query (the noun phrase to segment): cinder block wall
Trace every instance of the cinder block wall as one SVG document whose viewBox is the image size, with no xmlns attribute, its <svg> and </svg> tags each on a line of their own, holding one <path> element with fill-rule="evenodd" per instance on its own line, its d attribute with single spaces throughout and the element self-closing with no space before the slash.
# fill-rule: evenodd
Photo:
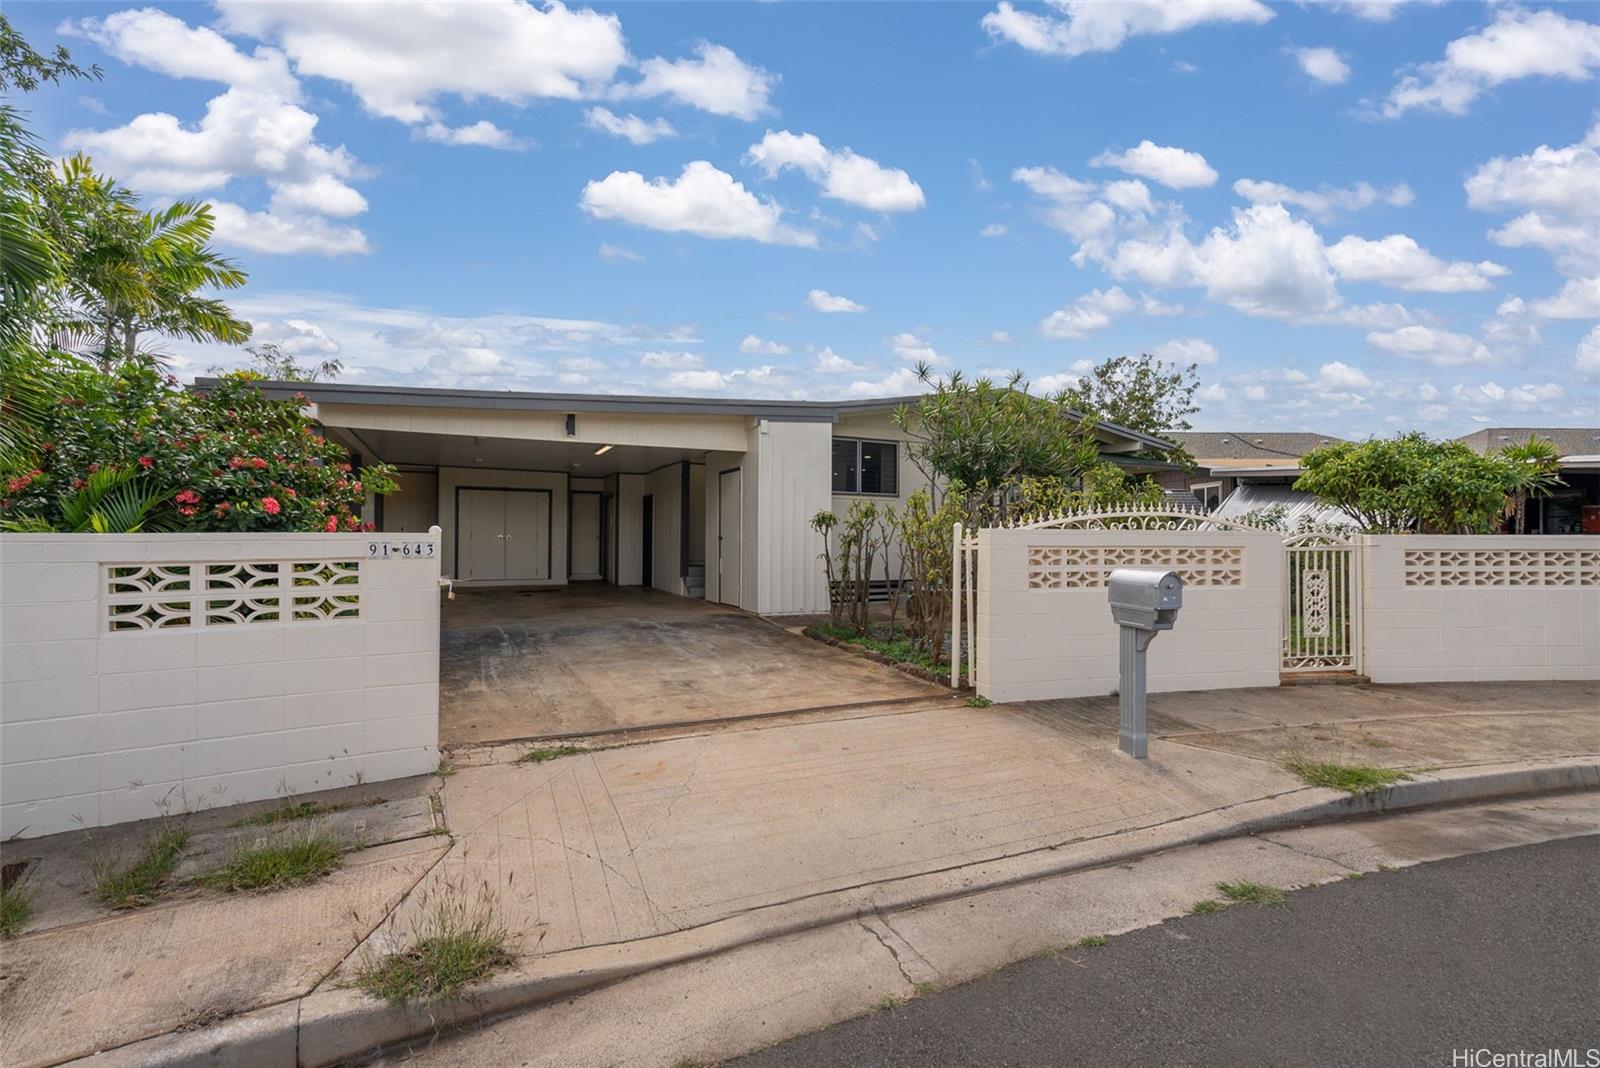
<svg viewBox="0 0 1600 1068">
<path fill-rule="evenodd" d="M 1522 680 L 1600 679 L 1600 537 L 1576 536 L 1370 536 L 1364 539 L 1365 603 L 1365 670 L 1374 683 Z"/>
<path fill-rule="evenodd" d="M 308 534 L 0 535 L 0 837 L 28 837 L 182 811 L 425 773 L 438 763 L 439 528 L 424 535 Z"/>
<path fill-rule="evenodd" d="M 980 668 L 977 692 L 995 701 L 1037 700 L 1110 694 L 1118 685 L 1118 630 L 1110 615 L 1104 576 L 1114 566 L 1131 566 L 1178 570 L 1184 577 L 1183 605 L 1175 629 L 1157 636 L 1148 653 L 1148 685 L 1151 692 L 1278 685 L 1280 675 L 1283 553 L 1281 536 L 1270 532 L 986 529 L 980 532 L 977 627 Z"/>
</svg>

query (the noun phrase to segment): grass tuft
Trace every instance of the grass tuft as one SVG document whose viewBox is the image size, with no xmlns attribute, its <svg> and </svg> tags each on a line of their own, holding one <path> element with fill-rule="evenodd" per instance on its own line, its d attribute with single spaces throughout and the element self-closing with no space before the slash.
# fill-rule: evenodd
<svg viewBox="0 0 1600 1068">
<path fill-rule="evenodd" d="M 1241 881 L 1230 883 L 1217 883 L 1217 889 L 1232 902 L 1262 905 L 1275 905 L 1282 904 L 1287 900 L 1285 891 L 1269 885 L 1248 881 Z"/>
<path fill-rule="evenodd" d="M 469 896 L 448 883 L 425 901 L 421 918 L 413 923 L 410 942 L 405 948 L 376 959 L 370 959 L 356 972 L 355 983 L 373 996 L 395 1004 L 450 998 L 460 989 L 514 963 L 508 930 L 496 916 L 492 894 L 487 884 L 483 884 L 475 896 Z"/>
<path fill-rule="evenodd" d="M 0 938 L 14 938 L 25 924 L 32 912 L 32 898 L 19 883 L 0 890 Z"/>
<path fill-rule="evenodd" d="M 985 708 L 990 707 L 993 703 L 992 699 L 979 695 L 975 695 L 966 699 L 965 706 L 973 708 Z"/>
<path fill-rule="evenodd" d="M 1301 756 L 1293 756 L 1283 762 L 1284 767 L 1310 785 L 1343 791 L 1353 795 L 1359 795 L 1382 789 L 1401 781 L 1410 781 L 1413 776 L 1400 770 L 1368 765 L 1349 765 L 1330 762 L 1316 762 Z"/>
<path fill-rule="evenodd" d="M 266 826 L 306 819 L 338 810 L 346 806 L 325 806 L 313 800 L 295 803 L 287 802 L 276 808 L 266 810 L 241 818 L 233 823 L 232 827 Z"/>
<path fill-rule="evenodd" d="M 244 891 L 266 891 L 307 884 L 325 876 L 340 867 L 342 851 L 332 837 L 321 832 L 295 836 L 284 841 L 236 850 L 222 867 L 201 877 L 200 882 L 213 888 L 229 892 Z"/>
<path fill-rule="evenodd" d="M 1224 902 L 1213 899 L 1204 899 L 1197 902 L 1188 909 L 1190 914 L 1197 915 L 1219 912 L 1228 907 Z"/>
<path fill-rule="evenodd" d="M 582 748 L 568 745 L 550 747 L 536 748 L 525 752 L 513 762 L 518 765 L 536 764 L 563 757 L 581 754 L 588 751 Z"/>
<path fill-rule="evenodd" d="M 155 899 L 176 867 L 190 838 L 190 832 L 186 829 L 164 824 L 148 838 L 138 859 L 128 867 L 96 864 L 94 870 L 94 887 L 96 895 L 102 903 L 113 909 L 122 910 L 140 907 Z"/>
<path fill-rule="evenodd" d="M 1073 944 L 1077 948 L 1098 948 L 1106 946 L 1109 940 L 1107 936 L 1101 935 L 1090 935 L 1079 939 Z"/>
</svg>

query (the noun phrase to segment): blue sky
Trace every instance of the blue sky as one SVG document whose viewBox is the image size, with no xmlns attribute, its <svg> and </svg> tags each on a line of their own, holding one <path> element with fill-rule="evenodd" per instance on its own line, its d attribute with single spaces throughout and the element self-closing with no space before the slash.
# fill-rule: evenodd
<svg viewBox="0 0 1600 1068">
<path fill-rule="evenodd" d="M 1052 5 L 856 3 L 541 5 L 187 4 L 162 7 L 17 3 L 7 13 L 37 48 L 62 44 L 105 69 L 104 81 L 45 90 L 27 100 L 36 129 L 59 151 L 81 150 L 155 202 L 194 196 L 217 204 L 220 242 L 252 275 L 231 303 L 268 339 L 305 358 L 341 357 L 349 380 L 495 388 L 817 398 L 911 393 L 916 360 L 975 373 L 1020 367 L 1041 388 L 1057 387 L 1109 355 L 1144 352 L 1201 364 L 1201 428 L 1297 429 L 1359 436 L 1412 427 L 1454 436 L 1482 424 L 1593 425 L 1600 391 L 1600 35 L 1593 5 L 1437 3 L 1062 3 Z M 171 344 L 189 373 L 238 356 Z"/>
</svg>

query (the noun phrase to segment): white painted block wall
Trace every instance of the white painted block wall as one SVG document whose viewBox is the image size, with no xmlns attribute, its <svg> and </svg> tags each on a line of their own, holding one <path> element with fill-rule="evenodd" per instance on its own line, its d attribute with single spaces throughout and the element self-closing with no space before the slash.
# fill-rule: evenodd
<svg viewBox="0 0 1600 1068">
<path fill-rule="evenodd" d="M 1365 538 L 1365 672 L 1376 683 L 1600 679 L 1600 537 L 1576 536 L 1372 536 Z M 1407 552 L 1450 554 L 1442 566 L 1434 556 L 1425 572 L 1408 579 Z"/>
<path fill-rule="evenodd" d="M 1118 686 L 1118 629 L 1112 621 L 1104 585 L 1072 589 L 1029 588 L 1029 548 L 1036 547 L 1132 549 L 1237 546 L 1243 551 L 1239 585 L 1215 586 L 1188 585 L 1175 630 L 1161 633 L 1149 647 L 1148 689 L 1156 692 L 1278 685 L 1281 656 L 1280 620 L 1283 559 L 1280 537 L 1269 533 L 1161 531 L 1087 531 L 995 529 L 980 532 L 977 626 L 980 666 L 978 693 L 995 701 L 1041 700 L 1110 694 Z"/>
<path fill-rule="evenodd" d="M 423 535 L 305 534 L 0 535 L 0 837 L 34 836 L 158 815 L 163 802 L 174 810 L 221 805 L 425 773 L 438 761 L 439 529 Z M 359 591 L 359 618 L 243 623 L 110 632 L 106 565 L 359 560 L 359 583 L 341 589 Z M 368 561 L 373 537 L 433 545 L 432 556 Z"/>
</svg>

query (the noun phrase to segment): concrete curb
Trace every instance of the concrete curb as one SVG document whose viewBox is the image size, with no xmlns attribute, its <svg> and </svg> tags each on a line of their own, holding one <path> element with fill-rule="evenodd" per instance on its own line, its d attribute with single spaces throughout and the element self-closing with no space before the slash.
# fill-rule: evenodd
<svg viewBox="0 0 1600 1068">
<path fill-rule="evenodd" d="M 79 1065 L 110 1066 L 323 1068 L 368 1056 L 378 1049 L 428 1036 L 440 1027 L 468 1026 L 656 969 L 705 957 L 741 946 L 884 911 L 902 910 L 1057 875 L 1121 863 L 1169 850 L 1308 824 L 1422 808 L 1600 788 L 1600 758 L 1585 757 L 1542 763 L 1530 762 L 1441 769 L 1366 795 L 1352 796 L 1325 789 L 1306 787 L 1141 829 L 1072 842 L 1016 855 L 765 906 L 688 930 L 625 943 L 577 948 L 537 958 L 480 986 L 455 1004 L 426 1008 L 383 1004 L 355 990 L 325 987 L 288 1002 L 252 1011 L 200 1031 L 162 1035 L 71 1062 Z"/>
</svg>

